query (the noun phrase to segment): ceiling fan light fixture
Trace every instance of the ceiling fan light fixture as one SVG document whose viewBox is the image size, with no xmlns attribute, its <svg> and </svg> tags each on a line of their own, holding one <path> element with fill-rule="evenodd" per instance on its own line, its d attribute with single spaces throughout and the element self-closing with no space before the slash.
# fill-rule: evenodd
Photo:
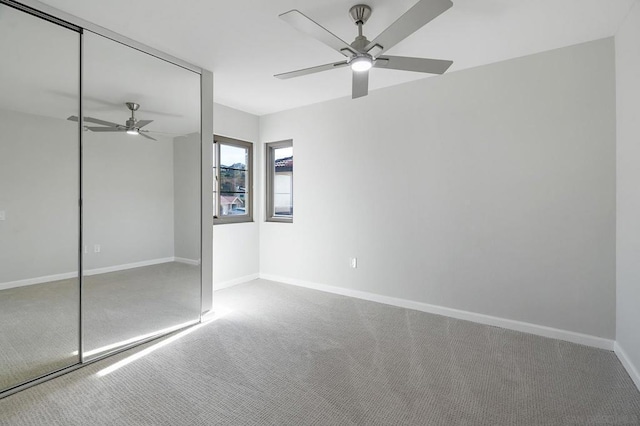
<svg viewBox="0 0 640 426">
<path fill-rule="evenodd" d="M 373 65 L 373 60 L 371 57 L 362 55 L 363 56 L 358 56 L 352 59 L 349 63 L 352 70 L 356 72 L 362 72 L 367 71 L 371 69 Z"/>
<path fill-rule="evenodd" d="M 129 128 L 126 132 L 127 134 L 134 135 L 138 135 L 139 133 L 138 129 L 134 128 L 130 129 Z"/>
</svg>

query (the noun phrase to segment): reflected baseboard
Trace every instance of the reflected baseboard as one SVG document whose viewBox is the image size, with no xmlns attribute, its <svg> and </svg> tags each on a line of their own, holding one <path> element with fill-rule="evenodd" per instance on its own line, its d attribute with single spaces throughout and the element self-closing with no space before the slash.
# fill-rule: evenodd
<svg viewBox="0 0 640 426">
<path fill-rule="evenodd" d="M 164 258 L 154 259 L 143 261 L 100 268 L 88 269 L 84 271 L 84 276 L 90 276 L 120 271 L 142 267 L 156 265 L 165 263 L 176 262 L 195 266 L 200 264 L 200 260 L 177 257 L 168 257 Z M 7 282 L 0 284 L 0 290 L 5 290 L 13 288 L 33 285 L 75 278 L 79 275 L 77 271 L 64 273 Z"/>
<path fill-rule="evenodd" d="M 18 287 L 22 287 L 50 282 L 76 278 L 78 275 L 77 271 L 75 272 L 71 272 L 38 277 L 14 281 L 2 283 L 0 283 L 0 290 L 5 290 Z"/>
<path fill-rule="evenodd" d="M 174 256 L 173 261 L 180 263 L 182 263 L 195 266 L 200 265 L 200 260 L 179 257 L 175 257 Z"/>
<path fill-rule="evenodd" d="M 89 276 L 98 275 L 106 273 L 121 271 L 140 267 L 149 266 L 166 263 L 173 262 L 175 257 L 168 257 L 166 258 L 154 259 L 150 260 L 131 263 L 99 268 L 88 269 L 84 270 L 84 275 Z"/>
</svg>

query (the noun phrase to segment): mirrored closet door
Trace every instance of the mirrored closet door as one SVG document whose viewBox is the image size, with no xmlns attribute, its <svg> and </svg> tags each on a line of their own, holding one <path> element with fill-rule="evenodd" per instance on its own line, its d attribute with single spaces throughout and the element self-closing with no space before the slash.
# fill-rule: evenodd
<svg viewBox="0 0 640 426">
<path fill-rule="evenodd" d="M 79 160 L 79 125 L 66 119 L 79 113 L 80 59 L 80 36 L 78 32 L 10 7 L 0 3 L 0 139 L 0 391 L 78 363 L 79 329 Z"/>
<path fill-rule="evenodd" d="M 0 237 L 0 398 L 41 380 L 200 321 L 202 306 L 201 263 L 202 255 L 201 77 L 200 73 L 168 61 L 128 46 L 136 43 L 105 31 L 119 42 L 12 2 L 0 0 Z"/>
<path fill-rule="evenodd" d="M 91 32 L 84 32 L 84 71 L 83 104 L 84 116 L 83 155 L 83 352 L 85 359 L 97 357 L 139 341 L 183 327 L 200 319 L 200 78 L 198 74 Z"/>
</svg>

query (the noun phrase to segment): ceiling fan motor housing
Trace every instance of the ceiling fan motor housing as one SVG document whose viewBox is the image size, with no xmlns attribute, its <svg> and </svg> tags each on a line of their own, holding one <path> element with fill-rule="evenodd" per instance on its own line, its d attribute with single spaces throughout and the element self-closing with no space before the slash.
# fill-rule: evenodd
<svg viewBox="0 0 640 426">
<path fill-rule="evenodd" d="M 137 130 L 135 126 L 137 121 L 134 116 L 134 112 L 138 110 L 140 106 L 140 104 L 133 102 L 125 102 L 126 105 L 131 112 L 131 117 L 127 120 L 125 125 L 126 125 L 127 130 L 131 130 L 133 131 Z"/>
<path fill-rule="evenodd" d="M 359 35 L 350 46 L 358 52 L 361 53 L 365 53 L 365 50 L 366 46 L 371 42 L 363 35 Z"/>
</svg>

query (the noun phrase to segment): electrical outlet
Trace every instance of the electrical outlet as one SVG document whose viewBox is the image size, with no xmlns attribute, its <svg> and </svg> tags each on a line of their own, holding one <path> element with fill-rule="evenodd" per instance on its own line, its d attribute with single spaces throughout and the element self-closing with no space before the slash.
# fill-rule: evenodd
<svg viewBox="0 0 640 426">
<path fill-rule="evenodd" d="M 95 244 L 94 247 L 94 253 L 100 253 L 101 251 L 101 246 L 99 244 Z"/>
<path fill-rule="evenodd" d="M 350 264 L 351 268 L 356 269 L 357 267 L 357 257 L 356 259 L 355 257 L 350 259 Z"/>
</svg>

